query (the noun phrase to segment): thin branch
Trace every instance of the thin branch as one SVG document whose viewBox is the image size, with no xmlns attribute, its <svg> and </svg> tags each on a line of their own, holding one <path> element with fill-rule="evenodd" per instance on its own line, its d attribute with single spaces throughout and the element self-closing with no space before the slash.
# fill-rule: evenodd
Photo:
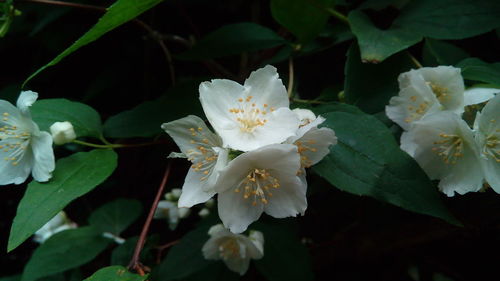
<svg viewBox="0 0 500 281">
<path fill-rule="evenodd" d="M 156 261 L 158 265 L 161 261 L 161 258 L 163 251 L 179 243 L 180 242 L 180 238 L 179 240 L 175 240 L 167 243 L 158 247 L 157 246 L 158 252 L 157 257 Z"/>
<path fill-rule="evenodd" d="M 294 77 L 294 70 L 293 59 L 291 56 L 289 59 L 289 73 L 288 90 L 288 97 L 291 98 L 292 96 L 293 89 Z"/>
<path fill-rule="evenodd" d="M 413 63 L 418 67 L 416 68 L 421 68 L 423 67 L 421 63 L 408 51 L 406 52 L 409 57 Z"/>
<path fill-rule="evenodd" d="M 142 250 L 146 241 L 146 237 L 149 230 L 150 226 L 152 220 L 156 209 L 161 198 L 170 173 L 171 167 L 171 162 L 169 162 L 164 174 L 163 178 L 153 203 L 151 206 L 150 211 L 146 220 L 135 248 L 134 253 L 128 266 L 129 269 L 134 270 L 140 274 L 144 274 L 145 267 L 140 263 L 139 258 Z"/>
</svg>

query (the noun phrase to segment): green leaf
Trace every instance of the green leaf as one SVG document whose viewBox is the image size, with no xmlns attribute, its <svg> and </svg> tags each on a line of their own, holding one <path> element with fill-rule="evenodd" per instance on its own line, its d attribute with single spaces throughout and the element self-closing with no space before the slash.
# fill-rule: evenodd
<svg viewBox="0 0 500 281">
<path fill-rule="evenodd" d="M 130 272 L 124 267 L 120 266 L 112 266 L 106 267 L 101 269 L 96 272 L 90 277 L 83 281 L 144 281 L 148 279 L 148 275 L 141 276 Z"/>
<path fill-rule="evenodd" d="M 426 38 L 425 43 L 423 49 L 423 61 L 426 66 L 450 65 L 454 65 L 469 56 L 465 51 L 459 48 L 452 44 L 443 41 Z"/>
<path fill-rule="evenodd" d="M 90 225 L 103 232 L 109 232 L 117 236 L 128 227 L 141 215 L 142 209 L 142 203 L 136 200 L 126 199 L 117 199 L 102 206 L 95 210 L 90 216 L 88 220 Z"/>
<path fill-rule="evenodd" d="M 367 113 L 376 113 L 384 110 L 390 98 L 398 93 L 399 89 L 397 79 L 400 73 L 408 71 L 413 67 L 413 63 L 407 55 L 402 53 L 394 55 L 383 62 L 375 65 L 362 63 L 360 59 L 359 50 L 354 44 L 349 50 L 347 56 L 347 61 L 345 67 L 345 73 L 344 90 L 346 101 L 357 106 Z"/>
<path fill-rule="evenodd" d="M 21 279 L 21 275 L 12 275 L 14 276 L 9 276 L 0 278 L 0 281 L 20 281 Z"/>
<path fill-rule="evenodd" d="M 300 43 L 304 43 L 313 39 L 321 32 L 327 22 L 330 15 L 325 9 L 331 7 L 334 1 L 332 0 L 319 0 L 315 1 L 301 0 L 271 0 L 271 12 L 274 19 L 280 24 L 286 28 L 297 37 Z"/>
<path fill-rule="evenodd" d="M 297 280 L 306 281 L 315 279 L 312 269 L 311 259 L 308 251 L 300 241 L 294 228 L 286 223 L 275 221 L 272 223 L 259 222 L 252 226 L 252 228 L 263 232 L 265 240 L 264 245 L 264 257 L 254 262 L 258 270 L 270 281 L 282 281 Z"/>
<path fill-rule="evenodd" d="M 216 58 L 248 52 L 256 51 L 270 48 L 286 44 L 287 41 L 268 28 L 254 23 L 238 23 L 224 26 L 210 33 L 198 41 L 191 49 L 176 56 L 177 58 L 187 60 L 199 60 Z"/>
<path fill-rule="evenodd" d="M 204 258 L 201 250 L 205 242 L 209 239 L 208 230 L 211 225 L 205 224 L 186 234 L 179 243 L 170 249 L 166 257 L 156 269 L 156 272 L 153 273 L 153 280 L 160 279 L 163 281 L 174 280 L 182 280 L 186 277 L 205 268 L 215 262 L 209 261 Z"/>
<path fill-rule="evenodd" d="M 339 189 L 358 195 L 366 195 L 411 211 L 440 218 L 454 224 L 460 224 L 449 212 L 441 201 L 438 191 L 418 165 L 409 155 L 402 151 L 388 128 L 376 118 L 367 114 L 343 112 L 332 112 L 321 115 L 326 118 L 324 125 L 334 130 L 338 138 L 338 144 L 332 147 L 330 153 L 312 169 Z"/>
<path fill-rule="evenodd" d="M 457 67 L 461 68 L 461 73 L 464 79 L 488 83 L 500 86 L 500 63 L 487 63 L 477 58 L 468 58 L 457 64 Z"/>
<path fill-rule="evenodd" d="M 199 271 L 182 280 L 183 281 L 236 281 L 241 279 L 239 274 L 236 273 L 229 270 L 225 264 L 221 260 L 216 262 L 212 263 L 208 266 L 205 267 Z"/>
<path fill-rule="evenodd" d="M 92 28 L 65 50 L 50 62 L 39 69 L 25 80 L 23 86 L 34 77 L 50 66 L 54 66 L 67 56 L 84 46 L 95 41 L 108 32 L 138 16 L 163 1 L 164 0 L 117 0 L 114 4 L 109 7 L 106 12 Z"/>
<path fill-rule="evenodd" d="M 351 29 L 357 38 L 361 53 L 361 57 L 364 62 L 378 63 L 381 62 L 390 56 L 413 45 L 422 40 L 422 36 L 401 27 L 392 27 L 386 30 L 378 29 L 362 11 L 352 11 L 348 16 Z"/>
<path fill-rule="evenodd" d="M 71 122 L 75 130 L 77 137 L 89 136 L 98 138 L 102 132 L 101 120 L 99 114 L 91 107 L 82 103 L 70 101 L 66 99 L 44 99 L 36 102 L 33 105 L 30 109 L 33 119 L 43 131 L 49 131 L 50 126 L 55 122 L 67 121 Z"/>
<path fill-rule="evenodd" d="M 141 104 L 130 110 L 122 112 L 109 118 L 104 125 L 104 132 L 107 137 L 118 138 L 141 137 L 149 137 L 163 133 L 160 124 L 184 117 L 190 114 L 202 116 L 203 112 L 198 97 L 198 88 L 200 83 L 205 80 L 197 79 L 192 81 L 180 84 L 171 89 L 162 97 L 154 101 L 148 101 Z M 190 109 L 188 112 L 186 108 Z"/>
<path fill-rule="evenodd" d="M 463 39 L 484 33 L 494 29 L 500 27 L 500 22 L 498 19 L 500 16 L 500 2 L 495 0 L 421 0 L 417 1 L 411 1 L 402 11 L 399 17 L 395 20 L 394 24 L 411 30 L 424 36 L 439 39 Z"/>
<path fill-rule="evenodd" d="M 36 249 L 31 258 L 24 269 L 21 281 L 31 281 L 36 280 L 41 277 L 47 276 L 80 266 L 92 260 L 108 246 L 111 240 L 102 237 L 102 233 L 91 227 L 83 227 L 81 228 L 67 230 L 56 234 L 50 238 Z"/>
<path fill-rule="evenodd" d="M 25 194 L 18 206 L 17 213 L 12 226 L 8 243 L 8 251 L 10 252 L 22 243 L 66 206 L 75 199 L 89 192 L 111 175 L 117 164 L 117 154 L 111 150 L 104 150 L 100 149 L 87 152 L 82 152 L 76 153 L 68 157 L 58 160 L 56 164 L 56 169 L 53 174 L 53 178 L 48 183 L 41 183 L 33 181 L 29 184 Z"/>
</svg>

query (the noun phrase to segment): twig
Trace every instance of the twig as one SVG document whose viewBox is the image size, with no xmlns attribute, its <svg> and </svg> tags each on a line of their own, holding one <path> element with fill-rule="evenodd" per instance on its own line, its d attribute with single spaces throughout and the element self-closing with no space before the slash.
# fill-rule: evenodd
<svg viewBox="0 0 500 281">
<path fill-rule="evenodd" d="M 293 89 L 294 77 L 294 70 L 293 59 L 291 56 L 289 59 L 289 73 L 288 90 L 288 97 L 291 98 L 292 96 Z"/>
<path fill-rule="evenodd" d="M 406 52 L 409 57 L 413 63 L 418 67 L 416 68 L 421 68 L 423 67 L 421 63 L 409 52 L 408 51 Z"/>
<path fill-rule="evenodd" d="M 129 270 L 134 270 L 140 274 L 144 274 L 144 266 L 140 263 L 139 259 L 140 255 L 145 243 L 147 234 L 156 209 L 157 209 L 158 204 L 162 195 L 170 173 L 171 167 L 171 162 L 169 162 L 164 174 L 162 181 L 158 189 L 156 196 L 142 230 L 134 251 L 134 253 L 128 266 Z"/>
<path fill-rule="evenodd" d="M 179 243 L 180 241 L 180 239 L 179 239 L 167 243 L 158 247 L 157 246 L 158 252 L 156 261 L 158 265 L 161 261 L 161 256 L 164 250 L 165 250 Z"/>
</svg>

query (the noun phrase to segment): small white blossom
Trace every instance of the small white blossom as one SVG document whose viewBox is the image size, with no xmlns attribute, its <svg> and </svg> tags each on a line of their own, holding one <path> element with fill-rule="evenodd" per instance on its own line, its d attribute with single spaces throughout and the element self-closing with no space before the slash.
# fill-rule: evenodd
<svg viewBox="0 0 500 281">
<path fill-rule="evenodd" d="M 387 107 L 386 105 L 386 113 L 389 118 L 407 131 L 413 122 L 417 121 L 430 114 L 444 110 L 453 112 L 458 114 L 462 114 L 464 110 L 464 86 L 463 79 L 460 73 L 460 69 L 449 66 L 440 66 L 436 67 L 425 67 L 400 74 L 398 79 L 400 90 L 399 95 L 391 98 Z"/>
<path fill-rule="evenodd" d="M 223 147 L 244 151 L 249 151 L 266 145 L 280 143 L 294 134 L 299 124 L 299 120 L 289 108 L 289 102 L 287 92 L 274 67 L 269 65 L 251 73 L 243 86 L 231 80 L 218 79 L 201 83 L 199 88 L 201 104 L 208 119 L 215 130 L 221 137 L 223 141 Z"/>
<path fill-rule="evenodd" d="M 173 230 L 178 226 L 179 220 L 187 217 L 190 213 L 190 208 L 179 208 L 177 202 L 174 202 L 163 200 L 158 203 L 157 209 L 155 210 L 154 217 L 156 219 L 168 219 L 169 227 Z"/>
<path fill-rule="evenodd" d="M 308 184 L 296 175 L 300 168 L 300 158 L 296 145 L 286 144 L 273 144 L 241 154 L 230 162 L 221 172 L 214 189 L 218 192 L 218 213 L 225 226 L 235 233 L 240 233 L 246 230 L 249 224 L 258 219 L 263 212 L 277 218 L 282 218 L 304 214 L 307 207 L 306 192 Z"/>
<path fill-rule="evenodd" d="M 51 125 L 50 129 L 54 143 L 54 144 L 58 145 L 62 145 L 63 144 L 68 143 L 76 139 L 76 135 L 73 126 L 70 122 L 66 121 L 62 122 L 55 122 L 55 123 Z"/>
<path fill-rule="evenodd" d="M 210 210 L 208 208 L 205 208 L 201 209 L 198 213 L 199 216 L 204 218 L 205 217 L 206 217 L 210 215 Z"/>
<path fill-rule="evenodd" d="M 439 189 L 448 196 L 453 196 L 455 191 L 460 194 L 478 191 L 481 189 L 484 177 L 481 170 L 477 151 L 472 131 L 466 123 L 458 115 L 448 111 L 444 111 L 429 115 L 419 121 L 414 123 L 409 131 L 403 133 L 401 137 L 401 149 L 405 151 L 414 158 L 432 180 L 440 180 L 439 185 Z"/>
<path fill-rule="evenodd" d="M 218 225 L 212 226 L 208 232 L 211 237 L 209 239 L 203 246 L 202 251 L 205 258 L 211 260 L 222 260 L 229 269 L 243 276 L 249 267 L 250 259 L 260 259 L 264 256 L 264 251 L 263 247 L 264 243 L 264 238 L 262 233 L 258 231 L 251 231 L 250 236 L 232 233 L 219 223 Z"/>
<path fill-rule="evenodd" d="M 211 198 L 215 193 L 213 188 L 218 176 L 218 171 L 225 166 L 228 160 L 228 150 L 221 148 L 222 144 L 221 138 L 211 132 L 201 118 L 191 115 L 168 123 L 163 123 L 162 127 L 173 139 L 192 164 L 191 168 L 186 177 L 179 200 L 179 207 L 192 207 L 193 205 L 205 202 Z"/>
<path fill-rule="evenodd" d="M 26 180 L 30 173 L 36 181 L 43 182 L 48 181 L 52 176 L 51 174 L 55 167 L 55 160 L 52 145 L 52 136 L 47 132 L 40 131 L 36 123 L 32 120 L 29 108 L 37 99 L 38 94 L 31 91 L 23 91 L 20 95 L 17 101 L 17 108 L 5 100 L 0 100 L 0 172 L 0 185 L 13 184 L 21 184 Z"/>
<path fill-rule="evenodd" d="M 475 125 L 475 137 L 481 157 L 480 161 L 484 174 L 486 180 L 493 189 L 498 193 L 500 193 L 500 95 L 498 95 L 489 101 L 483 109 L 482 112 L 477 114 Z"/>
<path fill-rule="evenodd" d="M 77 228 L 77 224 L 68 219 L 64 211 L 61 211 L 53 218 L 38 230 L 35 232 L 33 240 L 38 243 L 43 243 L 53 235 L 64 230 Z"/>
</svg>

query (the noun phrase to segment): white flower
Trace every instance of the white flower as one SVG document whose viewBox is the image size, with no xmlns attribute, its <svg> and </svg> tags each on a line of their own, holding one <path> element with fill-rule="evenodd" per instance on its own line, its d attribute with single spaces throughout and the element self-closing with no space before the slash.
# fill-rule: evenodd
<svg viewBox="0 0 500 281">
<path fill-rule="evenodd" d="M 190 208 L 179 208 L 176 202 L 167 201 L 163 200 L 158 203 L 157 209 L 155 210 L 154 217 L 156 219 L 168 219 L 170 229 L 174 230 L 178 224 L 180 219 L 186 218 L 190 213 Z"/>
<path fill-rule="evenodd" d="M 223 141 L 223 146 L 242 151 L 249 151 L 266 145 L 280 143 L 294 134 L 299 124 L 297 117 L 289 108 L 289 102 L 286 90 L 274 67 L 269 65 L 251 73 L 243 86 L 233 81 L 218 79 L 201 83 L 199 88 L 202 107 L 208 119 L 215 130 L 221 137 Z"/>
<path fill-rule="evenodd" d="M 464 86 L 463 79 L 460 73 L 460 69 L 449 66 L 440 66 L 436 67 L 426 67 L 403 73 L 398 78 L 400 90 L 399 95 L 391 98 L 387 107 L 386 105 L 386 113 L 388 117 L 404 129 L 408 130 L 412 122 L 419 120 L 426 115 L 444 110 L 462 114 L 464 110 Z"/>
<path fill-rule="evenodd" d="M 474 127 L 475 131 L 475 138 L 478 145 L 481 157 L 480 161 L 483 168 L 485 179 L 494 190 L 498 193 L 500 193 L 500 95 L 498 95 L 489 101 L 483 109 L 482 112 L 477 114 L 475 125 Z"/>
<path fill-rule="evenodd" d="M 296 146 L 289 144 L 273 144 L 240 155 L 234 159 L 222 170 L 215 186 L 215 190 L 219 193 L 218 198 L 218 213 L 225 226 L 235 233 L 240 233 L 246 230 L 249 224 L 258 219 L 263 212 L 277 218 L 289 217 L 304 213 L 307 207 L 306 193 L 307 183 L 296 176 L 300 168 L 300 158 Z"/>
<path fill-rule="evenodd" d="M 77 228 L 77 225 L 69 219 L 67 217 L 64 211 L 61 211 L 54 217 L 48 222 L 38 230 L 35 232 L 33 240 L 38 243 L 43 243 L 49 238 L 53 235 L 64 230 Z"/>
<path fill-rule="evenodd" d="M 43 182 L 47 181 L 51 178 L 51 174 L 55 167 L 55 160 L 52 145 L 52 138 L 50 134 L 46 132 L 40 131 L 37 125 L 31 118 L 29 107 L 36 101 L 38 94 L 31 91 L 23 91 L 20 95 L 17 101 L 17 108 L 5 100 L 0 100 L 0 172 L 0 185 L 13 184 L 20 184 L 24 182 L 31 172 L 33 177 L 36 181 Z"/>
<path fill-rule="evenodd" d="M 222 225 L 218 224 L 219 225 L 212 226 L 208 232 L 211 237 L 209 239 L 203 246 L 202 251 L 205 258 L 211 260 L 217 260 L 221 259 L 229 269 L 242 275 L 248 270 L 250 259 L 261 259 L 264 254 L 263 248 L 264 240 L 263 234 L 258 231 L 251 231 L 249 237 L 241 234 L 234 234 L 229 231 Z"/>
<path fill-rule="evenodd" d="M 182 151 L 193 164 L 186 177 L 179 200 L 179 207 L 192 207 L 193 205 L 205 202 L 211 198 L 215 193 L 213 188 L 218 176 L 218 171 L 226 165 L 228 157 L 228 150 L 221 148 L 222 142 L 220 138 L 209 130 L 203 120 L 196 116 L 191 115 L 168 123 L 165 123 L 161 126 L 173 139 Z"/>
<path fill-rule="evenodd" d="M 301 164 L 301 168 L 308 168 L 322 160 L 329 152 L 329 146 L 337 144 L 337 137 L 332 129 L 324 127 L 318 129 L 318 125 L 322 124 L 326 120 L 320 116 L 316 117 L 312 111 L 305 109 L 294 109 L 293 112 L 297 114 L 301 122 L 295 135 L 289 138 L 286 142 L 296 145 L 300 156 Z"/>
<path fill-rule="evenodd" d="M 63 121 L 65 122 L 55 122 L 55 123 L 51 125 L 50 130 L 53 138 L 54 144 L 58 145 L 62 145 L 63 144 L 68 143 L 76 139 L 76 135 L 72 124 L 68 121 Z"/>
<path fill-rule="evenodd" d="M 469 127 L 458 115 L 451 112 L 445 111 L 429 115 L 419 121 L 415 122 L 409 131 L 403 133 L 401 137 L 401 149 L 405 151 L 413 157 L 432 180 L 440 179 L 439 187 L 442 192 L 449 196 L 453 196 L 455 191 L 460 194 L 478 191 L 482 188 L 483 179 L 472 131 Z"/>
</svg>

